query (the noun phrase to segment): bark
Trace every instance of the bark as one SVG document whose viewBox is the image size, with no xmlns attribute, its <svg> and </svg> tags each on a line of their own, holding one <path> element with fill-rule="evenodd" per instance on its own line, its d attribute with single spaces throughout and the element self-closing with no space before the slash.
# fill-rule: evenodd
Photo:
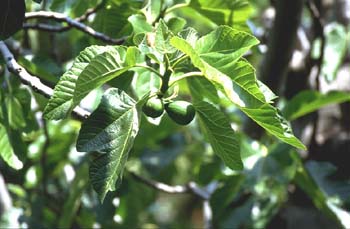
<svg viewBox="0 0 350 229">
<path fill-rule="evenodd" d="M 297 31 L 300 23 L 302 10 L 304 1 L 300 0 L 291 1 L 285 0 L 275 0 L 276 15 L 273 28 L 270 34 L 268 45 L 268 50 L 262 62 L 260 69 L 260 79 L 272 89 L 276 93 L 280 93 L 280 88 L 287 70 L 295 46 L 297 35 Z"/>
</svg>

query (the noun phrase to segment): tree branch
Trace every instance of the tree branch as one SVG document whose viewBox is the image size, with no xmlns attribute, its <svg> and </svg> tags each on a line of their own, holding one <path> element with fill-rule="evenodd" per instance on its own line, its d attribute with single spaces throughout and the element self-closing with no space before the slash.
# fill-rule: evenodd
<svg viewBox="0 0 350 229">
<path fill-rule="evenodd" d="M 161 191 L 170 194 L 180 194 L 191 193 L 199 197 L 204 200 L 208 200 L 210 198 L 210 194 L 205 190 L 200 188 L 195 182 L 189 182 L 188 184 L 184 185 L 178 185 L 172 186 L 156 181 L 146 178 L 137 174 L 133 172 L 129 172 L 135 179 L 159 191 Z"/>
<path fill-rule="evenodd" d="M 141 182 L 154 189 L 170 194 L 179 194 L 190 193 L 191 191 L 188 185 L 180 185 L 172 186 L 159 182 L 152 180 L 136 174 L 137 173 L 131 172 L 130 173 L 133 178 Z"/>
<path fill-rule="evenodd" d="M 9 50 L 5 43 L 2 41 L 0 41 L 0 51 L 6 63 L 8 70 L 19 77 L 23 84 L 30 86 L 33 90 L 41 94 L 47 98 L 50 98 L 53 94 L 53 89 L 43 84 L 38 78 L 31 75 L 26 71 L 26 69 L 19 65 L 15 59 L 13 55 Z"/>
<path fill-rule="evenodd" d="M 260 67 L 260 79 L 273 91 L 277 93 L 286 73 L 295 46 L 297 35 L 297 30 L 299 26 L 301 18 L 301 14 L 303 6 L 303 0 L 288 1 L 284 0 L 275 0 L 276 8 L 276 16 L 274 22 L 273 28 L 269 36 L 268 49 Z"/>
<path fill-rule="evenodd" d="M 324 29 L 325 23 L 322 17 L 321 16 L 320 10 L 317 6 L 313 0 L 307 0 L 306 4 L 309 11 L 313 19 L 313 25 L 315 36 L 315 38 L 319 38 L 320 40 L 320 53 L 319 57 L 315 60 L 316 67 L 315 80 L 315 88 L 316 90 L 320 90 L 320 78 L 324 56 L 325 50 L 325 36 Z M 313 128 L 311 136 L 311 139 L 309 147 L 310 151 L 314 151 L 314 150 L 317 146 L 317 142 L 316 137 L 318 129 L 318 124 L 319 116 L 317 110 L 314 114 L 313 124 Z"/>
<path fill-rule="evenodd" d="M 213 218 L 213 214 L 212 209 L 210 205 L 209 200 L 204 200 L 203 203 L 203 213 L 204 223 L 204 227 L 205 229 L 209 229 L 212 228 L 212 224 L 213 224 L 212 220 Z"/>
<path fill-rule="evenodd" d="M 6 63 L 7 67 L 8 70 L 15 75 L 19 77 L 22 83 L 29 86 L 30 87 L 36 92 L 42 95 L 47 98 L 50 98 L 53 94 L 53 89 L 50 87 L 42 83 L 38 77 L 30 74 L 26 71 L 26 69 L 19 65 L 13 55 L 8 48 L 6 44 L 2 41 L 0 41 L 0 52 L 2 55 Z M 90 114 L 91 113 L 79 107 L 77 107 L 73 110 L 73 114 L 77 117 L 82 120 L 89 116 Z"/>
<path fill-rule="evenodd" d="M 316 81 L 316 90 L 319 90 L 320 84 L 320 76 L 322 68 L 323 59 L 324 59 L 325 42 L 325 38 L 324 29 L 325 23 L 322 17 L 321 16 L 320 12 L 313 0 L 308 0 L 306 3 L 308 9 L 313 19 L 313 22 L 314 30 L 316 38 L 320 38 L 320 54 L 318 58 L 316 60 L 316 68 L 317 66 L 316 78 L 315 83 Z"/>
<path fill-rule="evenodd" d="M 63 32 L 68 30 L 72 28 L 75 28 L 95 38 L 111 44 L 115 44 L 117 45 L 122 44 L 125 40 L 125 38 L 114 39 L 103 33 L 96 31 L 92 28 L 81 22 L 87 18 L 86 14 L 76 19 L 73 19 L 61 13 L 55 12 L 41 11 L 36 12 L 32 12 L 26 13 L 25 18 L 26 20 L 42 18 L 43 19 L 49 19 L 54 20 L 58 22 L 64 22 L 68 24 L 67 26 L 54 26 L 46 24 L 38 23 L 40 24 L 35 24 L 25 23 L 23 26 L 24 29 L 34 29 L 46 31 L 51 32 Z"/>
</svg>

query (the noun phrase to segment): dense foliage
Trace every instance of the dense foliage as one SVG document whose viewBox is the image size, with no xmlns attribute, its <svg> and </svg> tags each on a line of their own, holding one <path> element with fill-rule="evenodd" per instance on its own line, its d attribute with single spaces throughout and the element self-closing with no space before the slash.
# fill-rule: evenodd
<svg viewBox="0 0 350 229">
<path fill-rule="evenodd" d="M 256 30 L 265 28 L 258 15 L 270 4 L 266 1 L 230 0 L 144 0 L 84 0 L 68 1 L 60 0 L 26 1 L 27 14 L 24 19 L 23 0 L 3 2 L 0 12 L 0 38 L 7 41 L 0 44 L 2 58 L 0 101 L 0 168 L 12 203 L 3 211 L 0 207 L 0 227 L 51 227 L 106 228 L 118 226 L 128 228 L 165 226 L 178 227 L 259 228 L 277 225 L 282 211 L 293 204 L 294 197 L 308 202 L 307 207 L 318 213 L 328 226 L 350 227 L 348 178 L 332 178 L 337 165 L 301 158 L 309 150 L 300 139 L 306 130 L 297 125 L 297 138 L 293 133 L 290 122 L 312 117 L 311 113 L 328 105 L 350 101 L 350 92 L 338 91 L 321 92 L 318 84 L 315 90 L 297 90 L 291 98 L 279 91 L 273 92 L 255 74 L 266 52 L 265 38 Z M 335 81 L 338 70 L 344 62 L 349 33 L 345 26 L 329 23 L 323 40 L 313 39 L 309 57 L 320 61 L 320 76 L 329 81 Z M 45 88 L 37 87 L 38 81 L 22 79 L 27 72 L 40 79 Z M 8 57 L 8 52 L 14 52 L 16 60 L 23 69 L 16 68 Z M 304 14 L 302 24 L 307 24 L 313 15 Z M 249 133 L 264 132 L 256 139 Z M 316 59 L 333 54 L 333 59 Z M 309 146 L 314 149 L 313 141 Z"/>
</svg>

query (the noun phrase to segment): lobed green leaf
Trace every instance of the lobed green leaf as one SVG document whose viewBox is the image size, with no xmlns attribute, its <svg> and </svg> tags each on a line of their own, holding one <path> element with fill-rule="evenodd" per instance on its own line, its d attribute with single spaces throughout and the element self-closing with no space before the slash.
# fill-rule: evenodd
<svg viewBox="0 0 350 229">
<path fill-rule="evenodd" d="M 218 88 L 236 105 L 247 115 L 270 133 L 285 142 L 298 148 L 305 149 L 305 146 L 294 136 L 290 127 L 286 120 L 279 114 L 278 110 L 266 101 L 265 95 L 261 91 L 256 79 L 253 68 L 244 60 L 239 58 L 254 45 L 258 43 L 257 39 L 246 33 L 237 31 L 225 26 L 221 26 L 210 34 L 199 39 L 194 48 L 184 39 L 177 37 L 171 38 L 171 44 L 181 51 L 189 56 L 194 66 L 201 70 L 204 76 Z"/>
</svg>

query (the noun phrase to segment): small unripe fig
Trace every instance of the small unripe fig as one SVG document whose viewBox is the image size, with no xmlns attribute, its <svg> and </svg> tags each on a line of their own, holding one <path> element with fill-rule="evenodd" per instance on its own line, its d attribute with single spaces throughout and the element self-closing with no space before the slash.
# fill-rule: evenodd
<svg viewBox="0 0 350 229">
<path fill-rule="evenodd" d="M 170 118 L 177 123 L 181 125 L 186 125 L 190 123 L 194 118 L 195 114 L 195 110 L 194 106 L 190 103 L 186 101 L 177 101 L 166 104 L 165 105 L 165 109 Z"/>
<path fill-rule="evenodd" d="M 163 114 L 164 110 L 164 105 L 162 99 L 157 97 L 153 97 L 149 99 L 148 100 L 143 106 L 142 109 L 143 113 L 149 117 L 155 118 L 159 117 Z"/>
</svg>

